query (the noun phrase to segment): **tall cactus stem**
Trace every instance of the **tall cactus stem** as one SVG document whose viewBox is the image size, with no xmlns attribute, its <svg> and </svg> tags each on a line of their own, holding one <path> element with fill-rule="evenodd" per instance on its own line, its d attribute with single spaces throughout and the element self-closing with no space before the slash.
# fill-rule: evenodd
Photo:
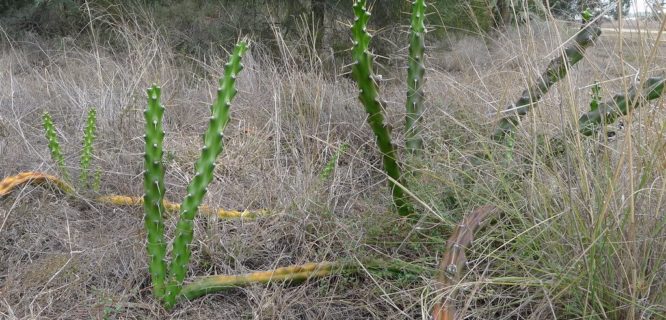
<svg viewBox="0 0 666 320">
<path fill-rule="evenodd" d="M 93 143 L 95 138 L 96 126 L 96 110 L 92 107 L 88 112 L 86 126 L 84 130 L 83 143 L 83 147 L 80 162 L 80 166 L 81 170 L 79 178 L 79 181 L 81 188 L 86 188 L 88 184 L 88 180 L 89 170 L 92 159 L 93 147 Z"/>
<path fill-rule="evenodd" d="M 409 152 L 414 153 L 419 153 L 423 148 L 423 140 L 421 136 L 421 124 L 424 108 L 424 94 L 423 90 L 425 69 L 423 61 L 424 61 L 425 42 L 424 40 L 426 31 L 424 22 L 426 5 L 424 0 L 416 0 L 412 2 L 412 9 L 410 39 L 408 62 L 406 113 L 406 122 L 405 126 L 406 134 L 406 147 Z"/>
<path fill-rule="evenodd" d="M 352 33 L 354 44 L 352 52 L 354 61 L 352 68 L 352 76 L 360 88 L 359 98 L 368 114 L 367 121 L 374 133 L 379 150 L 382 154 L 384 170 L 390 178 L 389 185 L 392 191 L 393 201 L 400 216 L 412 216 L 414 212 L 411 205 L 406 197 L 403 187 L 406 187 L 406 182 L 402 179 L 397 160 L 397 152 L 391 141 L 389 128 L 384 123 L 383 109 L 378 97 L 378 87 L 373 78 L 372 63 L 372 57 L 368 50 L 371 36 L 367 31 L 367 25 L 370 15 L 366 8 L 366 0 L 356 0 L 353 6 L 356 18 L 352 28 Z"/>
<path fill-rule="evenodd" d="M 57 136 L 54 123 L 49 113 L 44 111 L 43 118 L 43 126 L 45 131 L 45 135 L 48 142 L 48 147 L 50 151 L 52 160 L 56 163 L 64 181 L 68 182 L 70 181 L 68 172 L 65 166 L 65 162 Z"/>
<path fill-rule="evenodd" d="M 165 211 L 163 200 L 165 192 L 164 179 L 164 169 L 162 160 L 163 154 L 163 139 L 165 134 L 162 125 L 162 120 L 165 108 L 160 104 L 161 88 L 154 85 L 148 91 L 148 107 L 144 114 L 146 123 L 145 131 L 144 178 L 144 222 L 147 233 L 147 249 L 150 260 L 149 269 L 153 286 L 153 295 L 160 300 L 165 296 L 166 263 L 165 259 L 166 251 L 166 243 L 164 239 L 164 228 L 163 215 Z"/>
<path fill-rule="evenodd" d="M 237 74 L 242 70 L 241 57 L 247 49 L 247 42 L 243 40 L 237 44 L 226 65 L 224 77 L 220 81 L 216 99 L 211 108 L 212 115 L 209 121 L 209 125 L 203 137 L 204 143 L 200 157 L 195 165 L 195 176 L 187 188 L 187 194 L 180 208 L 180 218 L 176 227 L 176 234 L 173 246 L 173 255 L 169 270 L 169 281 L 164 302 L 167 309 L 171 308 L 175 305 L 176 300 L 182 289 L 182 285 L 186 274 L 191 252 L 189 246 L 193 238 L 193 220 L 206 192 L 206 188 L 212 180 L 216 158 L 221 152 L 223 148 L 223 132 L 229 120 L 229 112 L 230 104 L 237 92 L 235 84 Z"/>
</svg>

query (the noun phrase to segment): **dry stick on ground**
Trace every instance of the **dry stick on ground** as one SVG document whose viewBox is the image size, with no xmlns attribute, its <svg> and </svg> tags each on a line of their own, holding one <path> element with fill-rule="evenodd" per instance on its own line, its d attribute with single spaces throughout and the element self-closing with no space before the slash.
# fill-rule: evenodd
<svg viewBox="0 0 666 320">
<path fill-rule="evenodd" d="M 439 289 L 444 289 L 455 285 L 459 282 L 462 268 L 467 261 L 465 250 L 472 242 L 474 238 L 474 234 L 489 216 L 499 213 L 499 209 L 491 205 L 485 205 L 470 212 L 456 228 L 447 241 L 446 252 L 440 263 L 437 280 Z M 432 316 L 434 320 L 455 320 L 456 307 L 448 297 L 444 297 L 434 307 Z"/>
<path fill-rule="evenodd" d="M 519 122 L 521 117 L 525 116 L 548 91 L 552 86 L 566 75 L 569 69 L 583 58 L 584 51 L 593 44 L 596 39 L 600 36 L 601 30 L 596 23 L 591 23 L 584 26 L 576 36 L 573 43 L 566 48 L 562 54 L 550 61 L 549 65 L 536 83 L 529 86 L 522 94 L 518 101 L 508 107 L 506 111 L 507 115 L 500 119 L 498 127 L 491 137 L 497 141 L 501 141 L 508 135 L 512 134 Z"/>
</svg>

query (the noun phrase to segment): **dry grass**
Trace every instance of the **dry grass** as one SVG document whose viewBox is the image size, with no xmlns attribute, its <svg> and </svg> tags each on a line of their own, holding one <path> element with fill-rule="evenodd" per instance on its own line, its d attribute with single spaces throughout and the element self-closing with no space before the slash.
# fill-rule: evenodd
<svg viewBox="0 0 666 320">
<path fill-rule="evenodd" d="M 632 306 L 655 320 L 664 314 L 664 265 L 666 258 L 664 220 L 664 120 L 663 99 L 643 108 L 629 120 L 616 141 L 571 139 L 566 133 L 589 103 L 589 87 L 596 78 L 602 83 L 605 97 L 624 91 L 639 71 L 664 75 L 666 47 L 658 46 L 651 57 L 650 42 L 623 42 L 616 38 L 603 38 L 519 127 L 515 163 L 489 162 L 471 170 L 466 159 L 482 149 L 497 148 L 488 138 L 499 112 L 508 106 L 557 53 L 575 30 L 559 24 L 535 22 L 478 39 L 465 38 L 447 44 L 448 51 L 436 45 L 428 52 L 426 142 L 429 148 L 422 160 L 410 159 L 410 168 L 422 172 L 412 184 L 412 192 L 430 208 L 420 230 L 413 230 L 392 214 L 378 155 L 351 82 L 345 75 L 331 76 L 317 62 L 304 66 L 287 59 L 280 63 L 266 57 L 258 43 L 247 57 L 222 154 L 206 199 L 208 205 L 230 209 L 269 208 L 274 215 L 254 221 L 221 221 L 200 219 L 196 224 L 190 275 L 236 274 L 313 261 L 375 257 L 409 261 L 435 269 L 451 223 L 477 204 L 494 203 L 506 213 L 485 229 L 470 252 L 470 268 L 455 290 L 434 291 L 430 277 L 389 279 L 373 274 L 345 278 L 337 276 L 296 286 L 252 286 L 182 304 L 173 314 L 166 314 L 150 295 L 141 210 L 107 207 L 88 202 L 85 197 L 66 198 L 33 187 L 0 201 L 0 317 L 40 319 L 125 318 L 226 319 L 408 319 L 425 317 L 438 297 L 456 291 L 462 312 L 469 319 L 535 319 L 574 318 L 590 308 L 589 319 L 621 319 Z M 40 114 L 48 109 L 59 129 L 67 162 L 75 173 L 85 112 L 91 106 L 97 106 L 99 126 L 93 165 L 103 168 L 102 193 L 142 195 L 142 114 L 145 88 L 155 81 L 163 87 L 166 109 L 167 199 L 182 199 L 200 143 L 217 77 L 221 74 L 223 54 L 201 61 L 185 60 L 172 51 L 154 28 L 115 22 L 115 31 L 127 46 L 119 53 L 95 42 L 88 50 L 73 41 L 63 40 L 60 46 L 14 43 L 0 54 L 0 114 L 0 177 L 26 170 L 54 171 L 40 124 Z M 405 93 L 402 69 L 385 65 L 396 73 L 384 75 L 381 86 L 396 142 L 401 143 Z M 548 162 L 536 152 L 548 146 L 537 139 L 541 135 L 565 137 L 569 155 Z M 350 144 L 329 181 L 322 183 L 317 175 L 341 143 Z M 443 189 L 453 189 L 462 201 L 456 210 L 446 206 Z M 605 287 L 618 296 L 585 297 L 582 293 Z M 604 221 L 603 233 L 588 233 L 595 221 Z M 456 178 L 463 172 L 476 181 L 465 185 Z M 593 308 L 597 299 L 605 299 L 603 308 Z M 348 71 L 345 66 L 334 66 L 340 75 Z M 170 235 L 176 220 L 166 220 Z M 590 238 L 607 243 L 601 249 Z M 298 61 L 318 61 L 307 56 Z"/>
</svg>

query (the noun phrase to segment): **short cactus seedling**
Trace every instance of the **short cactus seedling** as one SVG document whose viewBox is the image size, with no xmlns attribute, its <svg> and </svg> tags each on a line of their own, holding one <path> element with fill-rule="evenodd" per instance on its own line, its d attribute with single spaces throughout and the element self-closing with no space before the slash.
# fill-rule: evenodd
<svg viewBox="0 0 666 320">
<path fill-rule="evenodd" d="M 93 147 L 93 143 L 95 138 L 96 126 L 96 110 L 93 108 L 89 109 L 83 139 L 83 147 L 81 156 L 80 161 L 80 170 L 81 170 L 79 178 L 81 188 L 87 187 L 88 183 L 89 170 L 92 159 Z"/>
<path fill-rule="evenodd" d="M 65 181 L 69 181 L 69 175 L 67 170 L 65 166 L 65 162 L 57 136 L 55 126 L 51 117 L 49 113 L 45 112 L 43 115 L 43 125 L 45 133 L 46 138 L 48 141 L 48 148 L 49 148 L 52 160 L 56 163 L 61 174 Z"/>
</svg>

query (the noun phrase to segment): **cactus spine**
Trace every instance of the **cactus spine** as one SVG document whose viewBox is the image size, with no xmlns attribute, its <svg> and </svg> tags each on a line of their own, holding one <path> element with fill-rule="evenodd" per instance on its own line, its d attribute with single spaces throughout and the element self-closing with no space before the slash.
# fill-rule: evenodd
<svg viewBox="0 0 666 320">
<path fill-rule="evenodd" d="M 378 98 L 378 88 L 373 78 L 372 65 L 372 57 L 368 50 L 371 37 L 366 28 L 371 13 L 366 10 L 366 0 L 356 0 L 353 7 L 356 18 L 352 28 L 352 33 L 354 44 L 352 52 L 354 61 L 352 68 L 352 76 L 360 88 L 359 98 L 368 114 L 367 120 L 376 138 L 377 145 L 383 157 L 384 170 L 390 178 L 389 185 L 392 191 L 393 200 L 400 216 L 409 216 L 413 214 L 413 210 L 405 195 L 403 188 L 407 183 L 402 179 L 397 160 L 397 153 L 391 141 L 389 128 L 384 124 L 384 117 L 382 113 L 382 106 Z"/>
<path fill-rule="evenodd" d="M 81 188 L 85 188 L 88 183 L 88 173 L 90 166 L 92 158 L 93 146 L 93 142 L 95 138 L 96 124 L 96 110 L 92 107 L 88 112 L 86 127 L 85 126 L 83 141 L 83 147 L 80 162 L 81 172 L 79 178 Z"/>
<path fill-rule="evenodd" d="M 425 44 L 424 40 L 426 31 L 424 23 L 426 5 L 424 0 L 415 0 L 412 4 L 411 28 L 408 63 L 406 113 L 406 147 L 409 152 L 418 153 L 423 147 L 423 141 L 421 135 L 421 128 L 420 124 L 424 109 L 424 94 L 423 89 L 425 68 L 423 62 L 424 58 Z"/>
<path fill-rule="evenodd" d="M 50 151 L 52 159 L 57 165 L 60 172 L 62 176 L 65 181 L 69 181 L 69 175 L 66 169 L 64 159 L 56 133 L 55 126 L 49 113 L 45 112 L 43 115 L 43 125 L 45 132 L 46 139 L 48 140 L 48 147 Z"/>
<path fill-rule="evenodd" d="M 206 188 L 213 178 L 213 173 L 216 159 L 223 149 L 223 131 L 228 122 L 230 104 L 237 92 L 235 85 L 236 75 L 242 70 L 241 57 L 247 49 L 246 41 L 242 41 L 237 44 L 226 65 L 224 78 L 220 80 L 217 98 L 211 108 L 212 115 L 209 121 L 209 125 L 203 138 L 204 142 L 200 157 L 195 165 L 195 174 L 194 178 L 187 187 L 187 194 L 180 208 L 180 218 L 176 227 L 176 236 L 173 246 L 173 255 L 169 270 L 169 281 L 164 301 L 167 308 L 173 307 L 182 288 L 182 284 L 186 274 L 191 252 L 188 246 L 193 238 L 193 220 L 206 192 Z"/>
<path fill-rule="evenodd" d="M 163 299 L 165 291 L 166 263 L 164 259 L 166 254 L 166 243 L 164 239 L 164 228 L 163 215 L 165 211 L 163 200 L 165 192 L 164 179 L 164 169 L 162 160 L 163 152 L 163 139 L 165 134 L 162 125 L 162 120 L 165 108 L 160 104 L 161 92 L 160 87 L 154 85 L 147 90 L 148 96 L 148 107 L 144 114 L 146 122 L 145 132 L 144 177 L 144 207 L 145 217 L 144 222 L 147 234 L 147 249 L 150 260 L 149 269 L 153 285 L 153 294 L 158 299 Z"/>
</svg>

